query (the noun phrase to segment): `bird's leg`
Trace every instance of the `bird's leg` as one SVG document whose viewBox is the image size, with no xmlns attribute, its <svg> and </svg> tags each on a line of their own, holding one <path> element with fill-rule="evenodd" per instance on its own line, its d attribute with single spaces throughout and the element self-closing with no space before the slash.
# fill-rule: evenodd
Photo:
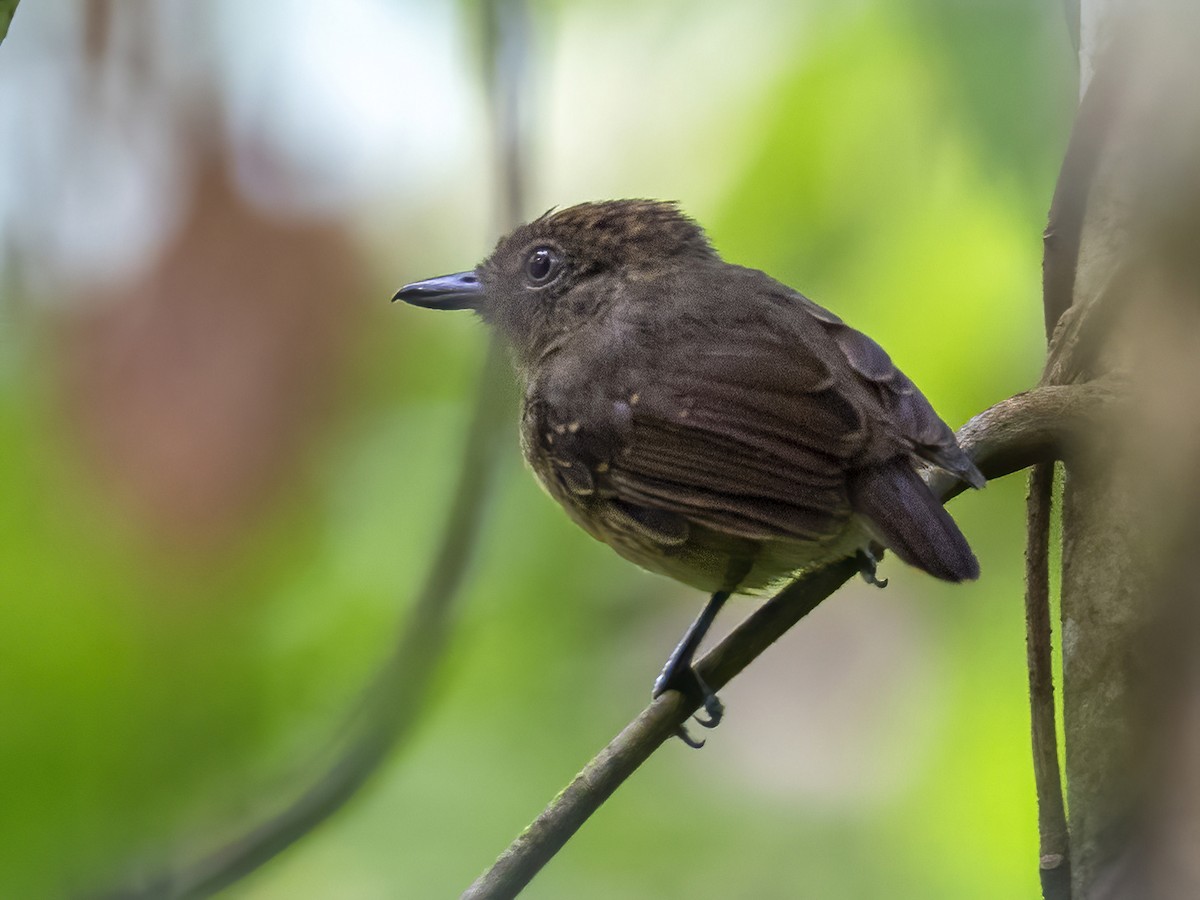
<svg viewBox="0 0 1200 900">
<path fill-rule="evenodd" d="M 685 696 L 701 700 L 708 718 L 694 717 L 703 728 L 715 728 L 721 720 L 724 712 L 723 706 L 713 690 L 705 682 L 693 666 L 695 655 L 721 608 L 753 568 L 757 547 L 748 544 L 744 552 L 732 556 L 729 560 L 722 589 L 713 593 L 700 614 L 690 626 L 671 654 L 654 684 L 651 696 L 656 698 L 668 690 L 676 690 Z M 690 747 L 697 748 L 704 746 L 704 741 L 693 739 L 682 723 L 675 734 Z"/>
<path fill-rule="evenodd" d="M 864 581 L 871 585 L 881 588 L 887 587 L 888 579 L 877 579 L 876 572 L 879 559 L 873 551 L 872 546 L 867 547 L 856 552 L 856 559 L 859 565 L 859 572 Z"/>
<path fill-rule="evenodd" d="M 652 696 L 657 697 L 669 690 L 676 690 L 687 696 L 701 698 L 708 718 L 695 717 L 702 727 L 713 728 L 719 723 L 723 715 L 723 706 L 715 694 L 694 669 L 693 664 L 696 651 L 731 592 L 722 589 L 713 594 L 700 614 L 688 629 L 669 657 L 662 671 L 654 683 Z M 703 746 L 703 741 L 694 741 L 682 725 L 677 735 L 691 747 Z"/>
</svg>

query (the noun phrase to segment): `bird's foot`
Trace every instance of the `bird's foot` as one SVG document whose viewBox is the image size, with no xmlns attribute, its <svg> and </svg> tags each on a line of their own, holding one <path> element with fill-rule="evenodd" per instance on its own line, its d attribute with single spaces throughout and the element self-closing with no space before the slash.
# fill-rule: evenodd
<svg viewBox="0 0 1200 900">
<path fill-rule="evenodd" d="M 651 696 L 655 698 L 669 690 L 675 690 L 697 705 L 703 705 L 707 718 L 695 717 L 697 723 L 706 728 L 716 728 L 723 716 L 723 706 L 713 690 L 707 685 L 694 668 L 693 661 L 699 646 L 721 607 L 730 595 L 730 590 L 722 590 L 714 593 L 700 614 L 674 649 L 654 684 Z M 682 723 L 676 733 L 685 743 L 694 748 L 702 747 L 704 742 L 693 740 Z M 737 574 L 730 582 L 736 584 L 744 574 L 740 563 Z"/>
<path fill-rule="evenodd" d="M 654 684 L 652 696 L 656 698 L 667 691 L 676 690 L 691 701 L 700 701 L 707 716 L 703 717 L 698 714 L 693 717 L 700 726 L 708 729 L 715 728 L 723 718 L 724 708 L 720 700 L 712 690 L 691 665 L 691 660 L 673 654 Z M 692 737 L 684 725 L 680 725 L 675 734 L 687 745 L 697 749 L 703 746 L 705 742 Z"/>
<path fill-rule="evenodd" d="M 859 567 L 859 572 L 864 581 L 869 584 L 881 588 L 887 587 L 888 579 L 879 579 L 876 575 L 879 558 L 868 548 L 857 550 L 856 557 Z"/>
</svg>

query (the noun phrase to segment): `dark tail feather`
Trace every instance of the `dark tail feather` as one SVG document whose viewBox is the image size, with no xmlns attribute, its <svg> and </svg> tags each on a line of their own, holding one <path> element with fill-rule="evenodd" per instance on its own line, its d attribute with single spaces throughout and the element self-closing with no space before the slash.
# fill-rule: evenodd
<svg viewBox="0 0 1200 900">
<path fill-rule="evenodd" d="M 979 574 L 979 565 L 965 538 L 953 520 L 917 474 L 906 459 L 898 458 L 884 465 L 857 473 L 851 481 L 850 492 L 853 510 L 866 519 L 876 539 L 906 562 L 944 580 L 955 582 L 976 579 Z"/>
</svg>

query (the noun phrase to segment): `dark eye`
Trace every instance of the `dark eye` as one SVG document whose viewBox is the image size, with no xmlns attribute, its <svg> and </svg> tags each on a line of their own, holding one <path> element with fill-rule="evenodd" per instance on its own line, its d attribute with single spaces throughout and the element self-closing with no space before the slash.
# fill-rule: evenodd
<svg viewBox="0 0 1200 900">
<path fill-rule="evenodd" d="M 526 263 L 526 273 L 530 282 L 536 285 L 540 285 L 550 282 L 560 269 L 560 258 L 555 250 L 549 247 L 538 247 L 531 252 Z"/>
</svg>

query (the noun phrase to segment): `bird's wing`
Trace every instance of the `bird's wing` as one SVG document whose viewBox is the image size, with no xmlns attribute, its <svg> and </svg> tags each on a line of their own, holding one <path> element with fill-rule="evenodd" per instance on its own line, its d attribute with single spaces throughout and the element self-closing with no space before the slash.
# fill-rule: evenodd
<svg viewBox="0 0 1200 900">
<path fill-rule="evenodd" d="M 803 298 L 805 303 L 824 314 L 822 321 L 824 332 L 833 342 L 852 371 L 870 391 L 870 398 L 878 406 L 873 416 L 898 447 L 950 472 L 974 487 L 981 488 L 985 482 L 983 476 L 959 446 L 954 433 L 938 415 L 929 402 L 908 377 L 893 364 L 888 354 L 874 340 L 845 324 L 835 316 Z"/>
<path fill-rule="evenodd" d="M 597 379 L 604 387 L 545 393 L 541 402 L 540 441 L 562 484 L 574 493 L 605 495 L 666 542 L 673 518 L 650 515 L 650 510 L 682 517 L 687 522 L 751 540 L 780 539 L 817 540 L 837 534 L 851 514 L 846 478 L 870 437 L 858 409 L 837 390 L 831 369 L 817 358 L 791 352 L 784 345 L 750 336 L 724 334 L 721 344 L 690 351 L 687 359 L 662 359 L 620 367 L 620 377 Z"/>
<path fill-rule="evenodd" d="M 929 403 L 878 344 L 808 299 L 754 271 L 737 288 L 771 296 L 770 304 L 747 302 L 731 291 L 731 308 L 744 311 L 705 326 L 675 322 L 676 333 L 657 336 L 655 352 L 599 353 L 587 364 L 575 363 L 560 390 L 550 389 L 541 394 L 546 434 L 560 433 L 548 455 L 574 492 L 606 495 L 664 542 L 693 523 L 751 540 L 778 539 L 818 540 L 838 534 L 854 511 L 849 485 L 855 473 L 916 454 L 980 487 L 983 479 Z"/>
<path fill-rule="evenodd" d="M 850 514 L 846 476 L 864 436 L 858 412 L 830 387 L 802 394 L 791 391 L 777 381 L 769 387 L 753 372 L 726 361 L 708 359 L 712 367 L 708 376 L 680 375 L 647 386 L 633 409 L 628 439 L 614 459 L 610 479 L 618 495 L 630 502 L 666 508 L 702 525 L 750 539 L 789 538 L 814 541 L 838 533 Z"/>
</svg>

